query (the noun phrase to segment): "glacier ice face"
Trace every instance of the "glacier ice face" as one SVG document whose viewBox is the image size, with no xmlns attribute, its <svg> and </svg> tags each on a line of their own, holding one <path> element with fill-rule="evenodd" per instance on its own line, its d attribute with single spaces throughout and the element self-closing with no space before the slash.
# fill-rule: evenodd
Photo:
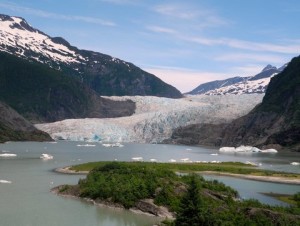
<svg viewBox="0 0 300 226">
<path fill-rule="evenodd" d="M 263 94 L 253 94 L 249 95 L 237 95 L 215 96 L 200 95 L 190 96 L 180 99 L 172 99 L 160 97 L 142 96 L 104 97 L 115 100 L 126 100 L 130 99 L 136 103 L 136 111 L 134 115 L 128 117 L 97 119 L 99 118 L 71 119 L 51 123 L 37 124 L 36 127 L 50 134 L 53 139 L 60 139 L 76 141 L 93 141 L 114 142 L 128 142 L 151 143 L 159 142 L 170 137 L 174 129 L 179 127 L 197 123 L 209 123 L 216 124 L 228 122 L 236 118 L 246 114 L 262 101 Z"/>
</svg>

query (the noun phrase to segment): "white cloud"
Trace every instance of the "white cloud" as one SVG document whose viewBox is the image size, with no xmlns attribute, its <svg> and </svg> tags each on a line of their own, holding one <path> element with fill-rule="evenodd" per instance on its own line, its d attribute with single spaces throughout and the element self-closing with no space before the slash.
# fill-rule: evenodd
<svg viewBox="0 0 300 226">
<path fill-rule="evenodd" d="M 176 31 L 170 28 L 163 27 L 159 26 L 149 26 L 145 28 L 149 29 L 148 30 L 159 33 L 165 33 L 172 34 L 176 33 Z"/>
<path fill-rule="evenodd" d="M 41 17 L 54 19 L 67 20 L 71 21 L 74 20 L 88 23 L 92 23 L 104 26 L 117 26 L 114 22 L 93 17 L 80 16 L 66 15 L 58 14 L 41 10 L 20 6 L 14 4 L 8 3 L 0 3 L 0 8 L 5 8 L 11 10 L 11 11 L 20 12 Z"/>
<path fill-rule="evenodd" d="M 187 69 L 181 68 L 156 67 L 144 67 L 143 70 L 153 74 L 158 77 L 165 82 L 175 87 L 183 93 L 188 92 L 192 90 L 202 83 L 209 82 L 214 80 L 223 79 L 224 75 L 223 73 L 216 73 L 200 71 L 195 71 Z"/>
<path fill-rule="evenodd" d="M 162 5 L 158 5 L 154 7 L 154 11 L 158 13 L 166 16 L 170 16 L 182 19 L 193 19 L 197 17 L 199 13 L 197 11 L 190 9 L 185 9 L 181 6 L 174 4 L 166 4 Z"/>
<path fill-rule="evenodd" d="M 273 64 L 277 63 L 281 64 L 286 61 L 287 61 L 284 57 L 276 55 L 267 54 L 263 54 L 243 53 L 229 53 L 227 54 L 223 54 L 216 57 L 215 60 L 219 61 L 234 62 L 250 62 L 248 61 L 255 62 L 263 62 L 269 64 Z"/>
<path fill-rule="evenodd" d="M 192 5 L 185 4 L 169 3 L 170 4 L 165 4 L 157 5 L 153 8 L 154 12 L 158 13 L 160 15 L 171 18 L 176 19 L 181 23 L 184 21 L 194 22 L 191 24 L 185 24 L 189 26 L 191 26 L 189 25 L 196 27 L 194 28 L 200 29 L 210 27 L 217 27 L 227 25 L 231 23 L 227 20 L 228 19 L 222 18 L 215 12 L 211 10 L 206 9 L 202 7 L 195 7 Z"/>
<path fill-rule="evenodd" d="M 136 4 L 140 2 L 140 0 L 100 0 L 101 2 L 105 2 L 113 4 L 123 5 L 132 4 Z"/>
<path fill-rule="evenodd" d="M 298 43 L 275 44 L 254 42 L 242 40 L 226 38 L 222 38 L 218 39 L 201 37 L 194 37 L 182 36 L 180 38 L 186 41 L 197 43 L 203 45 L 211 46 L 218 45 L 227 46 L 232 48 L 239 49 L 254 51 L 261 52 L 272 52 L 276 53 L 293 54 L 299 54 L 300 50 L 300 44 Z"/>
<path fill-rule="evenodd" d="M 224 44 L 229 46 L 230 47 L 241 49 L 256 51 L 260 51 L 273 52 L 291 54 L 296 54 L 300 52 L 300 45 L 298 44 L 282 44 L 284 45 L 265 43 L 261 43 L 248 41 L 233 39 L 224 39 L 223 42 Z"/>
</svg>

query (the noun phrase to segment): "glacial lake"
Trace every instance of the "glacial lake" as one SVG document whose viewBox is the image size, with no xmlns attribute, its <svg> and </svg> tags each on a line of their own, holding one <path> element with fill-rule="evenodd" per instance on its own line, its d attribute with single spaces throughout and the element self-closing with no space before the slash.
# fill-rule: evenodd
<svg viewBox="0 0 300 226">
<path fill-rule="evenodd" d="M 163 162 L 167 162 L 171 159 L 178 160 L 188 158 L 193 161 L 237 161 L 244 162 L 249 161 L 259 164 L 261 168 L 290 172 L 300 172 L 300 166 L 289 165 L 291 162 L 300 161 L 300 153 L 287 152 L 272 154 L 268 153 L 240 154 L 220 154 L 218 150 L 201 147 L 155 144 L 125 144 L 123 148 L 115 147 L 104 147 L 99 143 L 88 143 L 96 146 L 78 146 L 86 143 L 78 142 L 57 141 L 57 143 L 23 142 L 10 142 L 0 145 L 0 154 L 7 153 L 16 154 L 16 157 L 8 158 L 0 157 L 0 180 L 12 181 L 9 183 L 0 183 L 0 226 L 7 226 L 72 226 L 93 226 L 97 225 L 106 226 L 149 226 L 157 222 L 157 218 L 144 215 L 135 214 L 129 211 L 110 208 L 98 207 L 83 201 L 56 196 L 49 191 L 52 187 L 62 184 L 75 184 L 85 175 L 70 175 L 60 174 L 52 171 L 56 168 L 93 161 L 110 161 L 114 160 L 125 161 L 132 161 L 132 157 L 141 157 L 146 161 L 153 159 Z M 300 185 L 294 185 L 260 182 L 227 177 L 217 177 L 205 176 L 210 179 L 217 179 L 238 190 L 242 198 L 255 198 L 265 203 L 283 205 L 281 202 L 261 194 L 263 192 L 270 192 L 288 194 L 293 194 L 300 191 Z M 46 161 L 39 158 L 42 153 L 53 155 L 55 159 Z"/>
</svg>

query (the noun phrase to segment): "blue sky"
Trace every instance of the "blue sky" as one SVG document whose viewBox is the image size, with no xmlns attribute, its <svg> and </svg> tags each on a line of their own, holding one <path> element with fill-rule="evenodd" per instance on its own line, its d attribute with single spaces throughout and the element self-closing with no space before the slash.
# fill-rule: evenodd
<svg viewBox="0 0 300 226">
<path fill-rule="evenodd" d="M 127 0 L 59 0 L 4 1 L 0 0 L 0 9 L 1 13 L 25 18 L 29 24 L 53 37 L 58 36 L 62 37 L 78 48 L 92 50 L 107 54 L 135 64 L 145 70 L 154 74 L 183 92 L 189 91 L 204 82 L 236 76 L 248 76 L 258 74 L 266 64 L 281 66 L 292 58 L 299 55 L 300 49 L 300 31 L 299 27 L 300 15 L 300 0 L 253 0 L 249 1 L 233 0 Z"/>
</svg>

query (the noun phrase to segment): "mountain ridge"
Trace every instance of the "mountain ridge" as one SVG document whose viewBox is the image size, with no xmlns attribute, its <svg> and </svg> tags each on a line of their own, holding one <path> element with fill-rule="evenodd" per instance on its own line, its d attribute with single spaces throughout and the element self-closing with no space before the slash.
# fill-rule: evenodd
<svg viewBox="0 0 300 226">
<path fill-rule="evenodd" d="M 191 91 L 185 94 L 194 95 L 204 94 L 207 95 L 216 95 L 239 94 L 263 93 L 265 93 L 267 87 L 270 81 L 271 77 L 281 72 L 286 68 L 287 64 L 285 64 L 278 68 L 269 64 L 263 68 L 261 72 L 253 76 L 243 77 L 234 77 L 223 80 L 219 80 L 213 81 L 206 83 L 201 84 L 197 87 Z"/>
</svg>

